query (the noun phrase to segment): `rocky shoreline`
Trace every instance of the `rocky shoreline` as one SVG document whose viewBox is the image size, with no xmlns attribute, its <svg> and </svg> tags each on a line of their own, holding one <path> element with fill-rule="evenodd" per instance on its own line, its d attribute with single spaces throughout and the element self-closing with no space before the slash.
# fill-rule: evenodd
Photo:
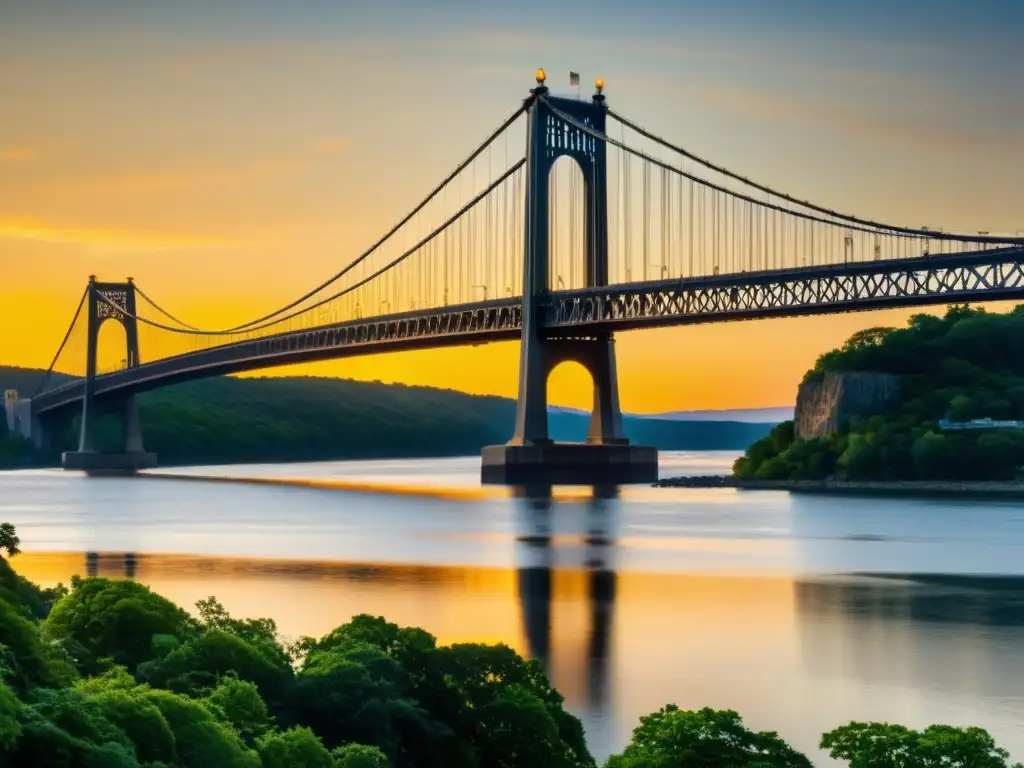
<svg viewBox="0 0 1024 768">
<path fill-rule="evenodd" d="M 810 481 L 741 479 L 724 476 L 697 476 L 665 478 L 655 483 L 653 487 L 690 488 L 733 488 L 743 490 L 772 490 L 804 493 L 928 497 L 967 497 L 1024 500 L 1024 483 L 1013 481 L 857 481 L 828 480 Z"/>
</svg>

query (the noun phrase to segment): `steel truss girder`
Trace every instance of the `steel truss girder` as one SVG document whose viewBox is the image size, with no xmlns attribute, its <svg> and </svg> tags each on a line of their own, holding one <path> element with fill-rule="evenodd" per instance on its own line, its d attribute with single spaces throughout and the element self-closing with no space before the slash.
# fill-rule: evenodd
<svg viewBox="0 0 1024 768">
<path fill-rule="evenodd" d="M 652 282 L 547 294 L 543 315 L 546 332 L 554 336 L 587 337 L 607 331 L 773 317 L 824 314 L 892 307 L 1024 298 L 1024 247 L 961 254 Z M 96 378 L 96 395 L 141 391 L 189 379 L 353 355 L 518 339 L 522 325 L 522 298 L 508 298 L 331 324 L 233 343 L 158 360 Z M 82 399 L 81 380 L 33 397 L 33 411 L 38 414 Z"/>
<path fill-rule="evenodd" d="M 549 328 L 626 330 L 636 328 L 758 318 L 833 313 L 917 305 L 1024 298 L 1024 247 L 949 256 L 872 262 L 861 264 L 689 279 L 659 281 L 553 294 L 546 323 Z"/>
<path fill-rule="evenodd" d="M 522 324 L 522 299 L 512 298 L 474 304 L 417 311 L 382 317 L 375 317 L 286 332 L 272 336 L 238 341 L 145 363 L 135 368 L 97 376 L 95 390 L 97 396 L 126 391 L 141 391 L 185 380 L 248 370 L 362 354 L 516 339 Z M 54 409 L 79 400 L 83 394 L 80 381 L 43 393 L 32 401 L 35 413 Z"/>
</svg>

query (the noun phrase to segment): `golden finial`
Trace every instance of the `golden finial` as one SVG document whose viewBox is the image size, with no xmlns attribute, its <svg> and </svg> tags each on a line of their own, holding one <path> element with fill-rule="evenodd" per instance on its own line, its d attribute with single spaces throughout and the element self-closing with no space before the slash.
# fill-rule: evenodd
<svg viewBox="0 0 1024 768">
<path fill-rule="evenodd" d="M 546 80 L 546 71 L 542 68 L 538 68 L 535 75 L 537 83 L 542 86 Z"/>
<path fill-rule="evenodd" d="M 605 85 L 603 78 L 597 78 L 594 84 L 596 89 L 598 93 L 602 92 Z"/>
</svg>

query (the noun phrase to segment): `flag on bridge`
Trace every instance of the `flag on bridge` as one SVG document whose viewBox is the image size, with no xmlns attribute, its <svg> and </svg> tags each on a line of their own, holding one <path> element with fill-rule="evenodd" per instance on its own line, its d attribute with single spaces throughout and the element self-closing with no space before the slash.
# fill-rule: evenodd
<svg viewBox="0 0 1024 768">
<path fill-rule="evenodd" d="M 580 77 L 578 73 L 570 71 L 569 76 L 569 86 L 579 86 L 580 82 Z"/>
</svg>

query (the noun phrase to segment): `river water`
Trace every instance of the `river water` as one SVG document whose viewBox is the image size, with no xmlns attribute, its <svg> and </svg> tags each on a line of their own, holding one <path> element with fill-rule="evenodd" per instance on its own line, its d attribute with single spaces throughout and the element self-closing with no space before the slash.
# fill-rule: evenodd
<svg viewBox="0 0 1024 768">
<path fill-rule="evenodd" d="M 135 479 L 91 479 L 54 470 L 0 473 L 0 520 L 16 524 L 24 550 L 13 565 L 45 587 L 79 573 L 134 577 L 187 608 L 214 594 L 237 616 L 272 616 L 286 636 L 319 635 L 363 611 L 427 629 L 444 642 L 502 642 L 544 661 L 554 683 L 585 724 L 591 749 L 600 760 L 623 746 L 640 716 L 672 701 L 685 709 L 704 706 L 737 709 L 751 728 L 775 730 L 822 765 L 830 764 L 816 748 L 821 733 L 852 719 L 889 720 L 918 728 L 935 722 L 986 727 L 1016 759 L 1024 759 L 1024 505 L 995 502 L 867 499 L 714 489 L 628 488 L 616 498 L 594 498 L 583 489 L 556 490 L 554 501 L 527 500 L 479 484 L 478 458 L 178 468 Z M 726 473 L 735 453 L 662 454 L 662 476 Z"/>
</svg>

